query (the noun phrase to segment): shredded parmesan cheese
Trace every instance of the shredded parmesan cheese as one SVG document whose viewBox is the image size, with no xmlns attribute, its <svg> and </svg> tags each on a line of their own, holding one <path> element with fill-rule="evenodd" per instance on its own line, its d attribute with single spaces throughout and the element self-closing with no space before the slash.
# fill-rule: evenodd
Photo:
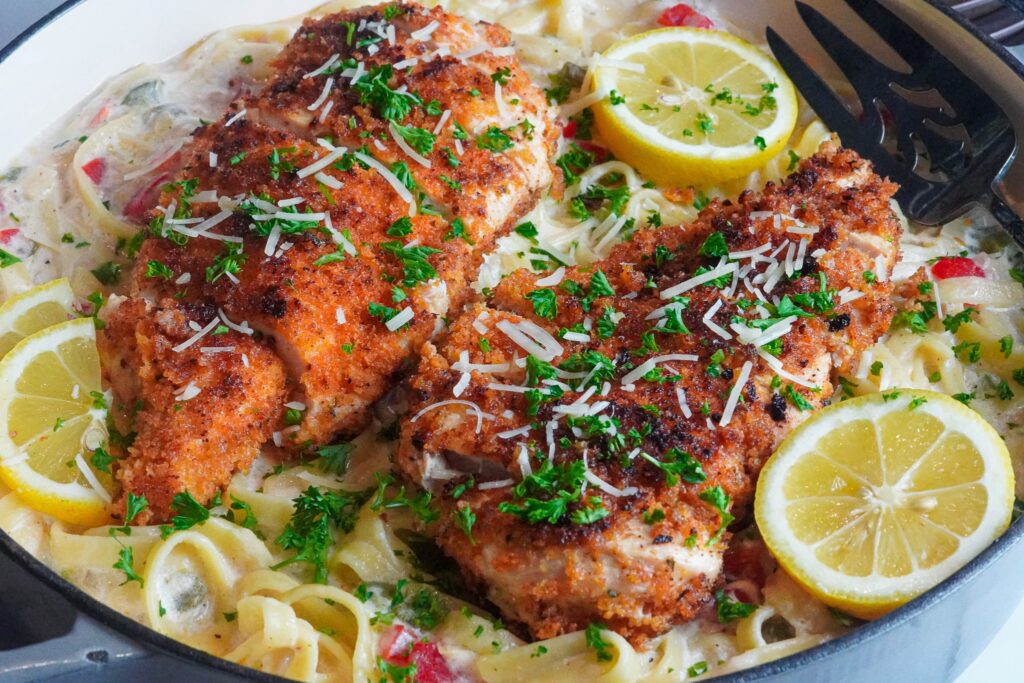
<svg viewBox="0 0 1024 683">
<path fill-rule="evenodd" d="M 751 372 L 752 366 L 752 362 L 746 361 L 743 366 L 726 402 L 719 425 L 726 426 L 731 420 L 736 406 L 743 389 Z"/>
</svg>

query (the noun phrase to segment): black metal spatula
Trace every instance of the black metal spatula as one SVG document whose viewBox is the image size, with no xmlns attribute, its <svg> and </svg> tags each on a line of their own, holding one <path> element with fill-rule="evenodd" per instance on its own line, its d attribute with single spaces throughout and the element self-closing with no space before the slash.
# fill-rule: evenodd
<svg viewBox="0 0 1024 683">
<path fill-rule="evenodd" d="M 908 218 L 932 226 L 958 217 L 974 202 L 987 206 L 1020 245 L 1024 247 L 1024 222 L 998 195 L 997 183 L 1014 157 L 1016 142 L 1012 122 L 994 100 L 981 88 L 908 25 L 875 0 L 844 0 L 912 68 L 908 74 L 885 66 L 817 10 L 799 1 L 797 9 L 810 31 L 852 84 L 864 110 L 860 117 L 853 115 L 822 77 L 817 74 L 778 33 L 769 27 L 766 38 L 776 57 L 815 112 L 850 147 L 874 163 L 877 171 L 901 185 L 897 198 Z"/>
</svg>

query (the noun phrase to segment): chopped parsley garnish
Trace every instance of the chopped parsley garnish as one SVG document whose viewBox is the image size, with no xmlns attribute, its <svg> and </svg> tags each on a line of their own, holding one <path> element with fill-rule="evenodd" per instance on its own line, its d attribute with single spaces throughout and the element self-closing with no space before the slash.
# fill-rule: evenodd
<svg viewBox="0 0 1024 683">
<path fill-rule="evenodd" d="M 995 387 L 997 399 L 998 398 L 1005 401 L 1013 399 L 1015 395 L 1006 380 L 1000 380 Z"/>
<path fill-rule="evenodd" d="M 553 290 L 543 288 L 531 291 L 524 297 L 532 302 L 534 313 L 539 317 L 549 320 L 553 320 L 556 316 L 558 311 L 556 296 Z"/>
<path fill-rule="evenodd" d="M 370 106 L 379 117 L 399 125 L 409 113 L 413 106 L 423 105 L 421 99 L 415 94 L 408 92 L 399 92 L 390 88 L 388 84 L 393 75 L 393 67 L 389 64 L 384 64 L 370 69 L 369 73 L 351 86 L 359 95 L 361 105 Z"/>
<path fill-rule="evenodd" d="M 90 464 L 98 471 L 110 474 L 110 466 L 116 458 L 112 455 L 102 446 L 97 446 L 90 457 Z"/>
<path fill-rule="evenodd" d="M 402 282 L 405 287 L 413 287 L 420 283 L 425 282 L 437 276 L 437 272 L 427 259 L 431 255 L 441 252 L 437 249 L 424 246 L 407 247 L 397 241 L 381 243 L 381 248 L 386 252 L 394 256 L 401 262 L 403 269 L 403 278 Z"/>
<path fill-rule="evenodd" d="M 140 587 L 144 586 L 144 581 L 140 575 L 134 570 L 133 561 L 133 550 L 131 546 L 121 546 L 118 555 L 118 560 L 113 566 L 114 569 L 118 569 L 124 573 L 126 578 L 121 585 L 134 581 L 138 582 Z"/>
<path fill-rule="evenodd" d="M 215 258 L 212 265 L 206 268 L 205 273 L 207 282 L 214 283 L 221 277 L 229 273 L 236 276 L 241 270 L 247 259 L 247 255 L 243 253 L 243 248 L 242 244 L 230 242 L 225 242 L 225 252 Z"/>
<path fill-rule="evenodd" d="M 531 524 L 545 523 L 558 524 L 567 518 L 574 524 L 587 524 L 595 522 L 609 514 L 599 497 L 589 497 L 587 506 L 581 505 L 582 489 L 586 469 L 582 461 L 555 464 L 545 460 L 539 468 L 523 479 L 514 487 L 512 500 L 499 503 L 498 511 L 516 516 Z"/>
<path fill-rule="evenodd" d="M 699 255 L 710 257 L 718 257 L 727 256 L 729 252 L 728 246 L 723 233 L 716 231 L 710 234 L 704 241 L 698 251 Z"/>
<path fill-rule="evenodd" d="M 554 366 L 531 355 L 527 355 L 525 363 L 526 371 L 526 377 L 525 381 L 528 386 L 536 386 L 542 379 L 553 379 L 557 376 L 557 372 Z"/>
<path fill-rule="evenodd" d="M 317 460 L 317 465 L 319 469 L 325 472 L 340 475 L 344 474 L 347 469 L 350 455 L 355 448 L 355 445 L 349 442 L 341 443 L 321 447 L 316 450 Z"/>
<path fill-rule="evenodd" d="M 1013 351 L 1014 341 L 1012 336 L 1008 335 L 1003 337 L 999 341 L 999 347 L 1001 352 L 1005 358 L 1009 358 Z"/>
<path fill-rule="evenodd" d="M 440 116 L 443 112 L 442 104 L 437 99 L 432 99 L 423 106 L 425 113 L 430 116 Z"/>
<path fill-rule="evenodd" d="M 752 614 L 757 608 L 757 604 L 745 603 L 734 600 L 728 596 L 724 590 L 715 591 L 716 611 L 717 617 L 720 623 L 727 624 L 738 619 L 746 618 Z"/>
<path fill-rule="evenodd" d="M 368 305 L 368 314 L 376 318 L 385 323 L 395 317 L 401 311 L 371 301 Z"/>
<path fill-rule="evenodd" d="M 609 94 L 609 102 L 614 106 L 620 105 L 626 103 L 626 98 L 620 94 L 613 88 Z"/>
<path fill-rule="evenodd" d="M 329 264 L 343 261 L 347 258 L 347 254 L 339 244 L 335 250 L 317 258 L 313 263 L 314 266 L 319 267 Z"/>
<path fill-rule="evenodd" d="M 590 289 L 589 296 L 592 298 L 610 296 L 614 296 L 615 292 L 603 271 L 599 269 L 592 274 L 590 281 Z"/>
<path fill-rule="evenodd" d="M 622 185 L 615 187 L 610 187 L 600 184 L 594 184 L 581 192 L 570 201 L 570 214 L 583 221 L 590 216 L 590 212 L 600 206 L 604 201 L 608 201 L 608 209 L 610 213 L 621 215 L 629 200 L 631 195 L 628 185 Z"/>
<path fill-rule="evenodd" d="M 286 147 L 284 148 L 274 148 L 268 157 L 268 161 L 270 169 L 270 177 L 274 180 L 278 180 L 283 172 L 295 172 L 296 168 L 292 162 L 283 158 L 283 155 L 293 154 L 298 151 L 296 147 Z"/>
<path fill-rule="evenodd" d="M 259 524 L 254 512 L 250 504 L 231 495 L 232 502 L 223 517 L 229 521 L 254 532 L 257 537 L 264 539 L 262 532 L 258 528 Z M 244 513 L 244 517 L 239 518 L 236 512 L 240 513 Z"/>
<path fill-rule="evenodd" d="M 652 525 L 664 520 L 666 516 L 664 510 L 658 508 L 645 511 L 642 517 L 644 522 L 649 525 Z"/>
<path fill-rule="evenodd" d="M 439 178 L 444 184 L 457 193 L 462 193 L 462 186 L 460 182 L 444 174 L 440 174 Z"/>
<path fill-rule="evenodd" d="M 963 324 L 970 322 L 972 314 L 977 312 L 977 309 L 969 307 L 956 314 L 946 316 L 942 322 L 945 330 L 955 334 Z"/>
<path fill-rule="evenodd" d="M 611 380 L 614 375 L 615 364 L 612 359 L 595 350 L 589 349 L 579 353 L 574 353 L 559 365 L 560 369 L 569 372 L 586 372 L 590 377 L 587 384 L 600 387 L 603 382 Z M 578 387 L 579 391 L 585 387 Z"/>
<path fill-rule="evenodd" d="M 368 497 L 368 492 L 332 491 L 321 492 L 317 487 L 311 486 L 293 500 L 294 513 L 282 533 L 274 542 L 283 549 L 296 551 L 294 556 L 271 567 L 277 569 L 299 562 L 311 564 L 314 569 L 314 582 L 326 584 L 328 551 L 333 542 L 332 528 L 336 528 L 346 534 L 355 527 L 359 509 Z"/>
<path fill-rule="evenodd" d="M 599 662 L 612 661 L 613 657 L 612 648 L 611 644 L 604 640 L 602 636 L 602 631 L 606 630 L 605 625 L 598 623 L 590 623 L 585 630 L 585 639 L 588 647 L 595 651 L 596 660 Z"/>
<path fill-rule="evenodd" d="M 598 337 L 604 339 L 610 338 L 614 333 L 618 324 L 616 320 L 616 313 L 615 309 L 609 306 L 605 306 L 601 315 L 598 319 L 595 326 Z"/>
<path fill-rule="evenodd" d="M 795 171 L 801 159 L 801 158 L 796 152 L 792 150 L 788 150 L 788 154 L 789 162 L 787 168 L 787 172 Z"/>
<path fill-rule="evenodd" d="M 112 262 L 107 262 L 100 265 L 96 268 L 90 271 L 101 284 L 108 286 L 114 285 L 119 280 L 122 269 L 122 265 Z M 3 252 L 0 256 L 0 267 L 6 267 L 21 260 Z M 7 255 L 16 260 L 7 263 Z"/>
<path fill-rule="evenodd" d="M 693 202 L 693 208 L 698 211 L 702 211 L 710 203 L 710 199 L 703 191 L 699 191 L 695 193 L 695 198 Z"/>
<path fill-rule="evenodd" d="M 730 496 L 718 485 L 706 489 L 699 494 L 700 499 L 710 504 L 719 513 L 720 521 L 720 527 L 708 541 L 708 545 L 713 545 L 719 540 L 728 526 L 736 518 L 728 512 L 728 507 L 730 503 Z"/>
<path fill-rule="evenodd" d="M 960 392 L 962 393 L 953 394 L 952 397 L 957 400 L 964 404 L 969 406 L 970 402 L 975 399 L 975 392 Z"/>
<path fill-rule="evenodd" d="M 503 86 L 507 84 L 511 74 L 511 69 L 507 67 L 501 67 L 489 76 L 492 81 Z"/>
<path fill-rule="evenodd" d="M 398 491 L 394 496 L 389 498 L 385 495 L 387 488 L 395 482 L 393 475 L 388 474 L 374 473 L 377 484 L 375 493 L 370 503 L 370 508 L 375 511 L 386 509 L 409 508 L 423 523 L 429 523 L 435 521 L 439 518 L 439 514 L 432 504 L 433 497 L 431 493 L 422 491 L 412 498 L 407 497 L 405 485 L 400 486 Z"/>
<path fill-rule="evenodd" d="M 554 164 L 563 171 L 565 185 L 570 186 L 576 183 L 583 172 L 590 167 L 594 159 L 592 154 L 582 149 L 575 143 L 570 143 L 568 151 L 557 158 Z"/>
<path fill-rule="evenodd" d="M 430 154 L 433 150 L 436 137 L 430 132 L 424 129 L 413 126 L 404 126 L 393 122 L 394 128 L 398 135 L 411 147 L 417 152 L 422 155 Z"/>
<path fill-rule="evenodd" d="M 318 221 L 303 220 L 303 213 L 312 213 L 309 209 L 303 212 L 294 207 L 286 207 L 278 210 L 271 219 L 254 221 L 252 225 L 255 233 L 261 236 L 268 236 L 276 227 L 282 234 L 289 235 L 298 234 L 308 230 L 318 229 L 319 225 Z M 264 210 L 259 208 L 254 202 L 248 200 L 240 203 L 237 209 L 250 216 L 265 214 Z M 270 197 L 262 192 L 258 198 L 264 201 L 270 201 Z M 241 244 L 236 245 L 240 250 Z"/>
<path fill-rule="evenodd" d="M 386 234 L 393 237 L 404 237 L 409 235 L 412 231 L 412 223 L 411 218 L 407 216 L 403 216 L 392 223 L 392 225 L 387 229 Z"/>
<path fill-rule="evenodd" d="M 464 532 L 472 544 L 477 544 L 472 533 L 473 526 L 475 525 L 477 518 L 471 507 L 465 505 L 457 508 L 453 513 L 453 519 L 457 527 Z"/>
<path fill-rule="evenodd" d="M 130 491 L 126 495 L 126 508 L 124 520 L 124 524 L 128 525 L 144 510 L 148 507 L 148 502 L 145 495 L 137 495 Z"/>
<path fill-rule="evenodd" d="M 671 448 L 664 454 L 664 460 L 660 461 L 645 453 L 641 453 L 641 457 L 662 471 L 664 475 L 666 486 L 673 487 L 679 484 L 680 480 L 690 483 L 703 483 L 706 479 L 706 475 L 700 463 L 689 454 L 677 448 Z"/>
<path fill-rule="evenodd" d="M 693 678 L 702 675 L 708 671 L 708 665 L 706 661 L 702 660 L 687 668 L 687 676 Z"/>
<path fill-rule="evenodd" d="M 715 129 L 713 121 L 707 114 L 701 112 L 696 115 L 696 126 L 703 134 L 708 135 L 713 132 Z"/>
<path fill-rule="evenodd" d="M 975 363 L 981 360 L 981 350 L 980 343 L 976 342 L 969 342 L 965 341 L 953 346 L 952 350 L 955 356 L 970 363 Z M 962 353 L 967 358 L 961 358 Z"/>
<path fill-rule="evenodd" d="M 514 232 L 536 244 L 536 238 L 538 234 L 538 231 L 535 225 L 531 222 L 525 222 L 514 227 Z"/>
<path fill-rule="evenodd" d="M 443 241 L 449 241 L 453 239 L 460 239 L 466 243 L 471 245 L 474 244 L 463 222 L 462 218 L 455 218 L 451 221 L 448 232 L 443 236 Z"/>
<path fill-rule="evenodd" d="M 209 519 L 210 514 L 208 509 L 192 496 L 187 490 L 174 495 L 171 505 L 171 511 L 175 513 L 171 520 L 170 526 L 161 527 L 161 535 L 165 537 L 174 531 L 186 530 L 202 523 Z M 219 493 L 214 500 L 214 505 L 219 504 Z"/>
<path fill-rule="evenodd" d="M 813 410 L 813 407 L 802 394 L 799 393 L 792 384 L 788 384 L 783 390 L 783 394 L 801 411 Z"/>
<path fill-rule="evenodd" d="M 482 150 L 487 150 L 496 153 L 502 152 L 510 149 L 513 145 L 511 138 L 499 128 L 495 126 L 491 126 L 488 130 L 480 135 L 476 139 L 476 146 Z"/>
<path fill-rule="evenodd" d="M 153 278 L 157 278 L 172 279 L 174 276 L 173 270 L 161 262 L 154 260 L 148 260 L 145 276 Z"/>
</svg>

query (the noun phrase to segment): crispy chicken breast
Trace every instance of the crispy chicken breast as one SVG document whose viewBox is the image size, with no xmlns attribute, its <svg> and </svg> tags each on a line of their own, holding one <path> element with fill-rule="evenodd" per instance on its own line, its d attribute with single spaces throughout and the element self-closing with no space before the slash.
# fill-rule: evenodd
<svg viewBox="0 0 1024 683">
<path fill-rule="evenodd" d="M 266 441 L 290 456 L 366 427 L 370 405 L 394 385 L 424 342 L 463 305 L 483 254 L 550 182 L 555 132 L 543 94 L 523 74 L 504 30 L 412 4 L 390 4 L 308 20 L 275 62 L 277 72 L 261 91 L 235 102 L 220 121 L 198 128 L 174 182 L 165 187 L 131 276 L 130 298 L 112 318 L 100 341 L 115 364 L 106 373 L 127 423 L 133 419 L 139 434 L 117 475 L 126 492 L 146 495 L 155 520 L 167 518 L 173 495 L 186 490 L 204 502 L 239 469 L 245 469 Z M 175 333 L 191 332 L 188 355 L 216 354 L 218 367 L 248 379 L 219 382 L 218 399 L 169 397 L 189 378 L 176 374 L 178 337 L 159 322 L 174 317 Z M 148 345 L 163 337 L 174 340 L 170 352 L 141 357 L 125 340 Z M 143 424 L 170 430 L 160 442 L 144 437 Z M 233 351 L 210 351 L 210 340 L 238 339 Z M 192 400 L 202 412 L 203 421 L 178 419 Z M 209 434 L 222 432 L 236 436 L 198 448 Z M 194 468 L 200 481 L 163 472 L 171 463 L 178 473 Z"/>
<path fill-rule="evenodd" d="M 144 404 L 123 404 L 119 430 L 135 435 L 117 475 L 126 490 L 146 495 L 149 506 L 133 521 L 143 524 L 170 507 L 174 494 L 185 490 L 201 501 L 211 498 L 238 467 L 246 467 L 277 425 L 281 405 L 287 397 L 284 367 L 271 350 L 248 335 L 232 331 L 188 345 L 195 334 L 188 321 L 218 317 L 210 304 L 176 304 L 173 299 L 154 304 L 135 298 L 113 302 L 106 316 L 106 327 L 98 338 L 103 367 L 121 396 L 139 396 Z"/>
<path fill-rule="evenodd" d="M 896 186 L 879 178 L 857 154 L 828 143 L 783 184 L 743 194 L 737 202 L 714 200 L 692 225 L 640 231 L 594 268 L 569 268 L 562 279 L 520 271 L 502 281 L 487 304 L 477 304 L 456 321 L 443 345 L 427 344 L 411 382 L 412 416 L 403 426 L 398 465 L 407 477 L 437 494 L 445 511 L 435 531 L 440 546 L 505 617 L 539 639 L 603 622 L 637 643 L 697 614 L 711 600 L 733 518 L 745 514 L 762 464 L 790 429 L 834 393 L 835 375 L 888 328 L 893 314 L 887 277 L 898 255 L 900 228 L 889 203 Z M 879 273 L 870 284 L 864 271 Z"/>
</svg>

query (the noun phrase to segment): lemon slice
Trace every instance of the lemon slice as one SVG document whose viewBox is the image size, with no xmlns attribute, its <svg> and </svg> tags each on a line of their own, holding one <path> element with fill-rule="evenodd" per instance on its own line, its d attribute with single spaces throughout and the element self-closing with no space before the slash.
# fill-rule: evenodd
<svg viewBox="0 0 1024 683">
<path fill-rule="evenodd" d="M 755 516 L 764 540 L 783 568 L 804 587 L 827 604 L 866 619 L 881 616 L 931 588 L 963 566 L 1001 534 L 1010 524 L 1014 494 L 1014 477 L 1008 451 L 1000 435 L 974 411 L 946 395 L 921 390 L 900 390 L 856 398 L 822 410 L 796 429 L 769 459 L 757 484 Z"/>
<path fill-rule="evenodd" d="M 780 152 L 794 129 L 798 112 L 796 91 L 780 66 L 759 49 L 728 33 L 683 27 L 658 29 L 628 38 L 606 49 L 594 70 L 594 90 L 606 94 L 593 108 L 599 132 L 613 153 L 659 183 L 671 185 L 705 185 L 746 175 Z"/>
<path fill-rule="evenodd" d="M 62 278 L 40 285 L 7 300 L 0 308 L 0 359 L 4 356 L 24 337 L 61 322 L 66 321 L 71 310 L 74 295 L 68 281 Z"/>
<path fill-rule="evenodd" d="M 33 508 L 67 522 L 95 526 L 108 521 L 107 506 L 112 488 L 110 475 L 97 469 L 87 460 L 88 452 L 106 439 L 105 418 L 105 401 L 101 394 L 99 357 L 96 349 L 94 323 L 89 319 L 77 319 L 53 326 L 22 339 L 0 362 L 0 475 L 0 479 Z"/>
</svg>

